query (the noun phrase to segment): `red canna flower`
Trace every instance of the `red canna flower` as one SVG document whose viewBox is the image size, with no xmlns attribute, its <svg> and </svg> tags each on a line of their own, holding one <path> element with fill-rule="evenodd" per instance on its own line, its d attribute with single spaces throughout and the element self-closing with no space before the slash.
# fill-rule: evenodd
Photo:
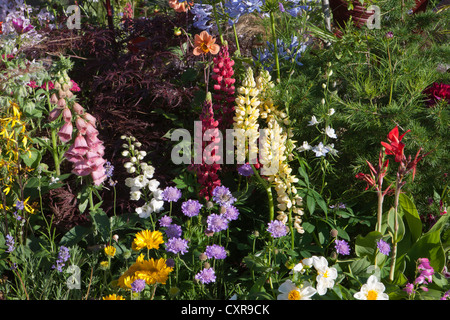
<svg viewBox="0 0 450 320">
<path fill-rule="evenodd" d="M 400 162 L 404 159 L 404 155 L 403 151 L 405 144 L 401 143 L 401 141 L 405 134 L 411 130 L 407 130 L 403 135 L 399 136 L 398 126 L 395 127 L 395 128 L 390 131 L 387 138 L 389 143 L 383 142 L 380 143 L 385 147 L 385 151 L 386 155 L 393 155 L 395 156 L 395 160 L 396 162 Z"/>
</svg>

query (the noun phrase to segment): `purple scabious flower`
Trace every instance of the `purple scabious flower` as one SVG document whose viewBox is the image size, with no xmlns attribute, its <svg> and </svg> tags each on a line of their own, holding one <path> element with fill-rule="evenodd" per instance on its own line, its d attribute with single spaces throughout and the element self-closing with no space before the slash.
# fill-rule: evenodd
<svg viewBox="0 0 450 320">
<path fill-rule="evenodd" d="M 389 255 L 391 249 L 389 244 L 383 240 L 381 238 L 377 243 L 377 247 L 379 251 L 383 254 L 387 256 Z"/>
<path fill-rule="evenodd" d="M 350 248 L 348 244 L 345 240 L 335 240 L 335 248 L 338 254 L 347 255 L 351 254 L 350 253 Z"/>
<path fill-rule="evenodd" d="M 183 214 L 189 217 L 197 216 L 199 214 L 200 210 L 203 206 L 198 200 L 194 200 L 190 199 L 182 203 L 181 208 Z"/>
<path fill-rule="evenodd" d="M 164 215 L 166 216 L 161 217 L 159 221 L 160 227 L 167 227 L 171 225 L 172 223 L 172 218 L 170 216 Z"/>
<path fill-rule="evenodd" d="M 278 220 L 274 220 L 270 222 L 269 221 L 267 231 L 271 233 L 271 236 L 274 238 L 278 238 L 287 235 L 288 229 L 286 225 L 280 221 Z"/>
<path fill-rule="evenodd" d="M 168 238 L 177 238 L 181 237 L 182 231 L 181 226 L 180 226 L 176 224 L 172 224 L 168 226 L 165 232 Z"/>
<path fill-rule="evenodd" d="M 188 250 L 188 242 L 186 239 L 178 238 L 171 238 L 167 241 L 166 246 L 166 251 L 171 252 L 176 254 L 181 253 L 183 256 Z"/>
<path fill-rule="evenodd" d="M 239 212 L 237 208 L 231 205 L 227 207 L 226 206 L 226 210 L 223 214 L 226 219 L 230 221 L 233 220 L 237 220 L 238 216 L 239 216 Z"/>
<path fill-rule="evenodd" d="M 213 282 L 215 282 L 216 279 L 215 272 L 212 268 L 204 268 L 204 269 L 195 275 L 195 280 L 201 281 L 200 282 L 203 284 L 207 284 Z"/>
<path fill-rule="evenodd" d="M 219 232 L 228 228 L 228 220 L 226 219 L 224 215 L 212 214 L 208 216 L 207 220 L 208 230 L 214 232 Z"/>
<path fill-rule="evenodd" d="M 174 187 L 167 187 L 163 190 L 162 195 L 162 197 L 164 201 L 171 202 L 176 202 L 181 198 L 182 194 L 180 190 L 178 188 Z"/>
<path fill-rule="evenodd" d="M 136 293 L 140 292 L 144 290 L 146 284 L 144 279 L 136 279 L 131 285 L 131 290 Z"/>
<path fill-rule="evenodd" d="M 220 205 L 226 207 L 233 204 L 236 200 L 237 199 L 232 196 L 232 194 L 228 188 L 224 186 L 218 186 L 212 191 L 213 201 L 214 201 Z"/>
<path fill-rule="evenodd" d="M 7 235 L 6 236 L 6 245 L 8 246 L 8 250 L 7 248 L 6 252 L 11 253 L 13 250 L 14 252 L 15 246 L 14 248 L 15 243 L 14 238 L 9 234 Z"/>
<path fill-rule="evenodd" d="M 252 175 L 254 174 L 253 169 L 250 164 L 243 164 L 245 165 L 241 165 L 238 169 L 238 173 L 243 176 L 247 177 Z"/>
<path fill-rule="evenodd" d="M 206 256 L 210 259 L 212 258 L 219 259 L 224 259 L 228 256 L 227 255 L 225 248 L 219 245 L 215 244 L 214 244 L 210 246 L 207 246 L 205 252 Z"/>
</svg>

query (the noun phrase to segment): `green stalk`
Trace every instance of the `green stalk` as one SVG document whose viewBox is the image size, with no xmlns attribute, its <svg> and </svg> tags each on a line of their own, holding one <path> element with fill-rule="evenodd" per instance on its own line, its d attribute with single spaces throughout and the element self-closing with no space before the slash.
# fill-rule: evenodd
<svg viewBox="0 0 450 320">
<path fill-rule="evenodd" d="M 214 0 L 212 3 L 214 17 L 216 24 L 217 25 L 220 39 L 222 46 L 224 43 L 224 41 L 222 32 L 218 17 L 217 11 L 216 8 L 216 4 Z"/>
<path fill-rule="evenodd" d="M 275 21 L 274 15 L 273 11 L 270 11 L 270 20 L 272 35 L 272 39 L 274 47 L 275 60 L 277 72 L 277 81 L 279 84 L 281 78 L 280 73 L 279 59 L 278 54 L 278 50 L 276 38 Z"/>
<path fill-rule="evenodd" d="M 240 50 L 238 37 L 236 27 L 234 23 L 233 22 L 233 26 L 232 24 L 235 39 L 236 47 L 237 45 L 236 55 L 239 56 L 240 56 Z"/>
<path fill-rule="evenodd" d="M 254 173 L 257 178 L 261 183 L 264 187 L 266 191 L 268 197 L 269 211 L 269 217 L 270 221 L 274 220 L 274 205 L 272 192 L 271 187 L 259 174 L 257 170 L 255 168 L 253 164 L 251 165 Z"/>
<path fill-rule="evenodd" d="M 400 185 L 402 178 L 398 176 L 396 183 L 395 197 L 394 208 L 394 224 L 393 245 L 391 259 L 391 263 L 390 267 L 389 278 L 391 282 L 394 280 L 394 276 L 396 261 L 397 250 L 398 238 L 398 209 L 400 190 L 401 189 Z"/>
</svg>

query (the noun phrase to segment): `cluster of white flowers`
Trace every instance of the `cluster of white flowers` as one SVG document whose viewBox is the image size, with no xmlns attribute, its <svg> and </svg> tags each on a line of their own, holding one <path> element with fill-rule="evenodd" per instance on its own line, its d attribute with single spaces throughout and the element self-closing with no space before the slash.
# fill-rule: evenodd
<svg viewBox="0 0 450 320">
<path fill-rule="evenodd" d="M 261 93 L 260 98 L 262 103 L 259 105 L 261 118 L 265 119 L 267 127 L 265 138 L 260 151 L 260 161 L 266 170 L 269 164 L 271 169 L 269 174 L 262 170 L 262 174 L 268 175 L 268 181 L 273 184 L 277 193 L 277 219 L 285 224 L 289 220 L 286 211 L 291 210 L 294 215 L 293 220 L 293 225 L 298 233 L 305 233 L 301 225 L 303 212 L 302 208 L 303 204 L 302 198 L 298 195 L 295 185 L 299 179 L 292 173 L 292 169 L 288 163 L 291 158 L 295 143 L 296 142 L 290 139 L 293 135 L 289 126 L 290 122 L 288 115 L 273 104 L 272 94 L 271 90 L 274 86 L 271 80 L 270 74 L 266 71 L 262 71 L 256 79 L 257 87 Z"/>
<path fill-rule="evenodd" d="M 329 143 L 324 145 L 324 142 L 319 142 L 316 146 L 312 146 L 305 140 L 302 145 L 296 149 L 297 151 L 302 152 L 310 150 L 314 152 L 316 157 L 324 157 L 329 153 L 334 156 L 336 156 L 338 152 L 334 147 L 334 143 Z M 334 129 L 328 125 L 327 125 L 325 129 L 322 131 L 325 137 L 325 141 L 328 138 L 334 139 L 338 138 L 336 134 Z M 313 115 L 311 119 L 308 123 L 308 126 L 315 126 L 321 123 L 323 120 L 317 120 L 316 116 Z M 331 117 L 335 112 L 334 108 L 330 108 L 326 115 Z"/>
<path fill-rule="evenodd" d="M 322 256 L 321 257 L 313 256 L 309 258 L 304 259 L 299 263 L 292 268 L 292 273 L 298 272 L 303 273 L 313 267 L 317 273 L 315 280 L 316 284 L 316 290 L 319 295 L 325 295 L 328 289 L 332 289 L 334 287 L 335 281 L 338 275 L 336 268 L 328 266 L 328 262 L 326 258 Z"/>
<path fill-rule="evenodd" d="M 136 213 L 142 218 L 148 218 L 153 213 L 158 213 L 162 211 L 164 203 L 162 196 L 162 189 L 159 188 L 160 183 L 157 179 L 153 178 L 155 169 L 152 165 L 141 161 L 146 157 L 146 152 L 136 149 L 143 145 L 133 137 L 122 136 L 121 138 L 128 142 L 123 144 L 124 151 L 122 152 L 122 156 L 129 157 L 130 161 L 126 162 L 124 165 L 128 173 L 134 174 L 136 175 L 125 179 L 126 186 L 130 188 L 130 199 L 136 201 L 143 199 L 147 202 L 141 207 L 136 208 Z"/>
</svg>

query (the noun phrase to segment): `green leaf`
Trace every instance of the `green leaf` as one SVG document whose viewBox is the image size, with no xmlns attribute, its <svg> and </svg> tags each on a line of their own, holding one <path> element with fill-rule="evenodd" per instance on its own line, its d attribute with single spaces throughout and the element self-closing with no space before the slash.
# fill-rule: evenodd
<svg viewBox="0 0 450 320">
<path fill-rule="evenodd" d="M 60 241 L 60 245 L 63 245 L 69 247 L 75 245 L 81 241 L 85 236 L 87 234 L 91 231 L 89 230 L 91 229 L 78 225 L 71 229 L 65 234 L 63 236 Z"/>
<path fill-rule="evenodd" d="M 35 148 L 31 148 L 30 151 L 22 155 L 21 156 L 22 161 L 24 162 L 26 166 L 32 168 L 36 168 L 37 166 L 40 162 L 42 157 L 40 152 L 36 149 Z"/>
<path fill-rule="evenodd" d="M 380 239 L 382 238 L 382 234 L 380 232 L 376 231 L 371 231 L 373 232 L 370 232 L 365 236 L 358 235 L 355 242 L 355 252 L 358 257 L 368 257 L 369 260 L 372 261 L 374 260 L 377 250 L 377 246 L 376 242 Z"/>
<path fill-rule="evenodd" d="M 420 238 L 422 234 L 422 223 L 416 207 L 411 199 L 405 194 L 400 194 L 399 201 L 399 205 L 401 209 L 402 207 L 404 217 L 405 217 L 414 242 Z"/>
</svg>

